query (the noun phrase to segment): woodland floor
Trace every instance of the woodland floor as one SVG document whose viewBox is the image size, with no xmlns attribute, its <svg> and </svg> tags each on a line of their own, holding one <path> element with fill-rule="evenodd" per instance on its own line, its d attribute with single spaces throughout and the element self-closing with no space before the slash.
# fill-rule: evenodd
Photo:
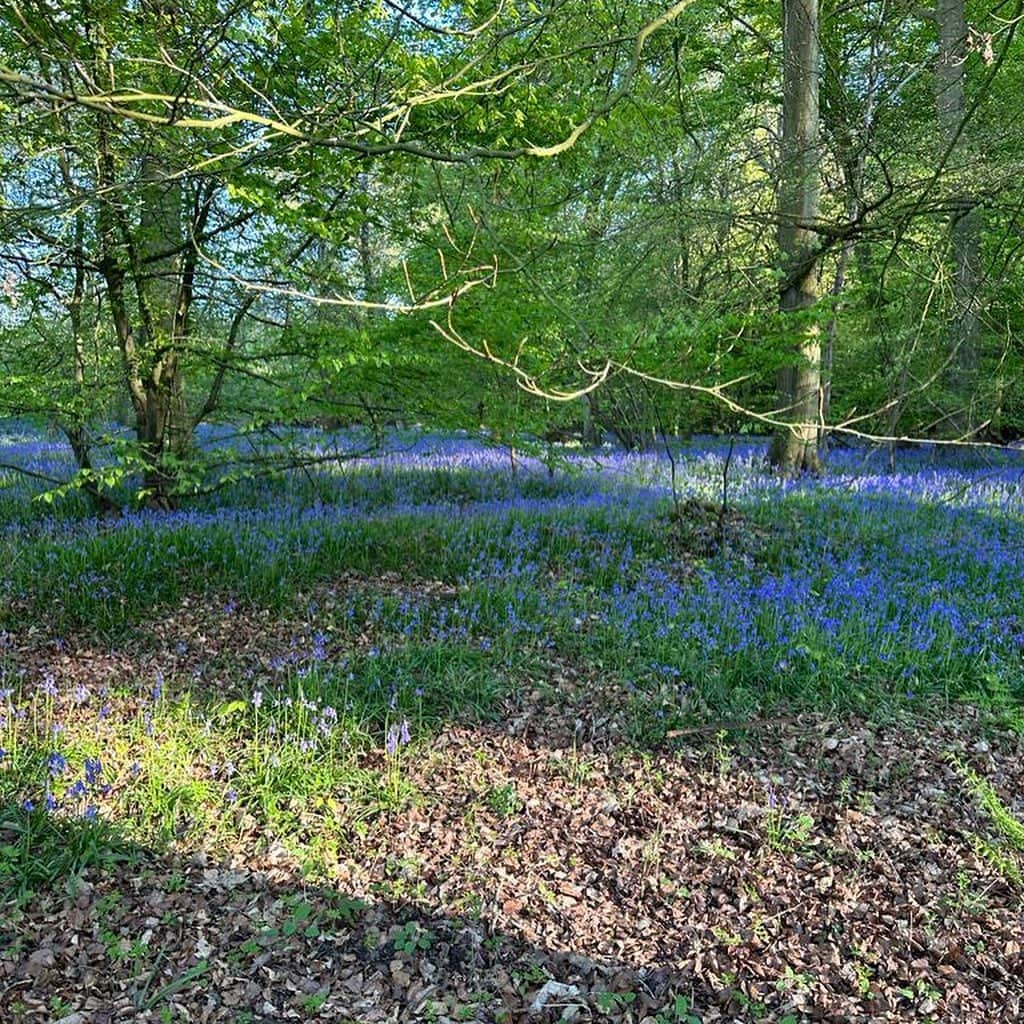
<svg viewBox="0 0 1024 1024">
<path fill-rule="evenodd" d="M 330 882 L 304 880 L 294 854 L 266 844 L 239 808 L 236 849 L 217 852 L 137 849 L 131 863 L 88 872 L 79 883 L 38 894 L 22 906 L 0 901 L 0 1022 L 106 1024 L 116 1021 L 275 1022 L 282 1021 L 630 1021 L 663 1024 L 723 1021 L 1010 1021 L 1024 1018 L 1024 916 L 1019 889 L 992 863 L 999 837 L 952 762 L 957 756 L 990 781 L 1009 806 L 1024 790 L 1024 742 L 987 726 L 966 706 L 929 725 L 803 715 L 672 735 L 656 750 L 637 750 L 618 740 L 614 704 L 596 680 L 556 663 L 490 723 L 454 722 L 444 725 L 403 769 L 416 797 L 404 811 L 374 818 L 352 833 Z M 58 653 L 32 634 L 8 636 L 9 651 L 26 666 L 45 658 L 68 678 L 96 682 L 166 668 L 169 677 L 188 675 L 170 639 L 191 636 L 189 658 L 227 657 L 233 644 L 266 658 L 289 630 L 264 617 L 240 628 L 193 604 L 168 617 L 143 641 L 112 656 L 71 637 Z"/>
</svg>

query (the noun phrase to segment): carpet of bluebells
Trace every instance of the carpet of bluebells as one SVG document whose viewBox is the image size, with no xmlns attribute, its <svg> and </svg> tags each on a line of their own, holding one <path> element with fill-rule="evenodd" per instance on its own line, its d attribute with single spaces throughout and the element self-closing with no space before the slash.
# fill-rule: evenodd
<svg viewBox="0 0 1024 1024">
<path fill-rule="evenodd" d="M 764 471 L 764 441 L 707 439 L 679 442 L 671 453 L 561 450 L 527 456 L 460 437 L 394 438 L 391 452 L 365 458 L 358 437 L 306 433 L 295 439 L 314 469 L 230 484 L 174 513 L 136 512 L 96 519 L 74 495 L 47 504 L 36 478 L 0 469 L 0 797 L 32 811 L 127 815 L 165 837 L 180 834 L 184 817 L 198 835 L 214 827 L 223 805 L 241 803 L 287 830 L 296 824 L 288 802 L 331 790 L 343 776 L 367 806 L 401 802 L 402 751 L 440 721 L 494 708 L 536 664 L 564 663 L 590 674 L 623 710 L 623 741 L 646 744 L 697 721 L 811 708 L 871 714 L 938 714 L 953 701 L 967 700 L 1012 716 L 1023 694 L 1024 459 L 1012 451 L 841 448 L 831 452 L 826 477 L 783 481 Z M 145 678 L 67 679 L 44 659 L 28 663 L 15 639 L 28 630 L 56 652 L 83 638 L 110 657 L 141 643 L 185 605 L 196 603 L 229 634 L 249 634 L 256 611 L 290 625 L 278 645 L 212 663 L 189 658 L 191 637 L 164 637 L 172 656 Z M 59 441 L 13 426 L 0 435 L 0 462 L 52 478 L 68 472 L 68 453 Z M 355 770 L 358 752 L 379 749 L 388 767 L 371 782 Z M 728 516 L 714 523 L 725 490 Z M 222 431 L 206 444 L 229 446 Z"/>
</svg>

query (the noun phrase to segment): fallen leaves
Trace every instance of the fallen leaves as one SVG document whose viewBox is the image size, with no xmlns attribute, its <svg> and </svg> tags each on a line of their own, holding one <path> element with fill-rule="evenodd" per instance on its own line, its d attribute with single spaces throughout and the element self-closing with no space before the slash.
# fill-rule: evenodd
<svg viewBox="0 0 1024 1024">
<path fill-rule="evenodd" d="M 973 839 L 990 827 L 947 757 L 952 752 L 991 781 L 1011 808 L 1024 790 L 1022 741 L 985 733 L 966 711 L 933 728 L 925 743 L 914 726 L 793 715 L 765 721 L 735 737 L 676 733 L 669 749 L 641 753 L 621 744 L 611 703 L 596 681 L 552 658 L 555 701 L 543 686 L 525 692 L 497 727 L 452 723 L 430 739 L 426 755 L 404 763 L 417 802 L 354 827 L 325 879 L 302 878 L 299 850 L 265 838 L 249 819 L 230 850 L 138 851 L 136 863 L 40 893 L 27 905 L 0 904 L 0 1020 L 14 1024 L 112 1024 L 116 1021 L 278 1022 L 317 1019 L 361 1022 L 607 1020 L 651 1024 L 680 998 L 699 1022 L 795 1020 L 843 1022 L 945 1020 L 977 1022 L 1018 1019 L 1024 990 L 1021 894 L 978 852 Z M 59 650 L 11 638 L 29 665 L 58 660 L 67 677 L 95 687 L 117 676 L 145 677 L 175 659 L 174 672 L 207 666 L 226 649 L 258 666 L 297 626 L 207 619 L 188 607 L 146 654 L 104 653 L 68 642 Z M 189 635 L 186 654 L 170 654 L 170 636 Z"/>
</svg>

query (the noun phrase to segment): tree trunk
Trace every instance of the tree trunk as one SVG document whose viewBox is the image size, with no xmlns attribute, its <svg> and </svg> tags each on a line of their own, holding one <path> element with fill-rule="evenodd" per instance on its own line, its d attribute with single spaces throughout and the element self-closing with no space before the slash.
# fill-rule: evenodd
<svg viewBox="0 0 1024 1024">
<path fill-rule="evenodd" d="M 125 381 L 134 411 L 136 437 L 143 463 L 143 498 L 147 506 L 168 509 L 174 506 L 180 468 L 190 449 L 193 425 L 187 414 L 183 382 L 178 360 L 180 342 L 187 329 L 191 299 L 191 272 L 182 266 L 184 247 L 182 185 L 160 148 L 165 141 L 154 132 L 138 164 L 139 213 L 137 222 L 124 198 L 129 184 L 112 123 L 104 114 L 97 118 L 97 213 L 101 255 L 100 266 L 121 357 Z M 96 50 L 96 79 L 113 81 L 110 52 L 102 40 Z M 137 307 L 137 318 L 129 312 L 132 285 Z"/>
<path fill-rule="evenodd" d="M 182 287 L 182 186 L 165 160 L 151 151 L 142 159 L 142 206 L 139 225 L 138 264 L 135 274 L 139 304 L 140 348 L 146 365 L 142 378 L 144 401 L 138 420 L 138 436 L 147 466 L 144 484 L 148 505 L 162 508 L 174 507 L 177 474 L 191 444 L 191 425 L 186 404 L 183 379 L 178 360 L 178 349 L 186 327 L 188 303 Z"/>
<path fill-rule="evenodd" d="M 780 311 L 793 314 L 813 307 L 819 298 L 820 261 L 815 252 L 815 237 L 811 226 L 818 216 L 819 151 L 818 87 L 819 83 L 818 0 L 783 0 L 783 101 L 778 240 L 784 277 L 780 297 Z M 789 425 L 777 430 L 769 452 L 770 463 L 780 472 L 790 476 L 804 471 L 817 472 L 822 468 L 818 442 L 821 413 L 821 345 L 819 324 L 797 320 L 793 361 L 779 370 L 777 385 L 781 416 Z"/>
<path fill-rule="evenodd" d="M 978 296 L 981 279 L 980 243 L 981 239 L 980 213 L 975 200 L 964 187 L 962 161 L 953 153 L 949 162 L 957 178 L 955 192 L 950 201 L 949 243 L 951 263 L 953 308 L 947 332 L 949 366 L 946 375 L 947 388 L 957 406 L 950 419 L 960 433 L 970 434 L 975 426 L 971 399 L 978 361 Z M 935 77 L 937 112 L 944 147 L 956 147 L 962 130 L 965 111 L 965 70 L 967 29 L 964 0 L 938 0 L 935 11 L 939 36 L 939 51 Z"/>
</svg>

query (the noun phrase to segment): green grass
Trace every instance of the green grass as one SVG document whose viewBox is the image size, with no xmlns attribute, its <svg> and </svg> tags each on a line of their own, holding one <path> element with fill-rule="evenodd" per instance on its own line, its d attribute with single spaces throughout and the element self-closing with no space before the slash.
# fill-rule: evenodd
<svg viewBox="0 0 1024 1024">
<path fill-rule="evenodd" d="M 975 848 L 981 858 L 989 863 L 1011 883 L 1024 891 L 1024 823 L 1006 805 L 990 782 L 959 758 L 953 757 L 951 763 L 963 781 L 965 788 L 986 818 L 992 836 L 978 834 L 973 837 Z"/>
</svg>

